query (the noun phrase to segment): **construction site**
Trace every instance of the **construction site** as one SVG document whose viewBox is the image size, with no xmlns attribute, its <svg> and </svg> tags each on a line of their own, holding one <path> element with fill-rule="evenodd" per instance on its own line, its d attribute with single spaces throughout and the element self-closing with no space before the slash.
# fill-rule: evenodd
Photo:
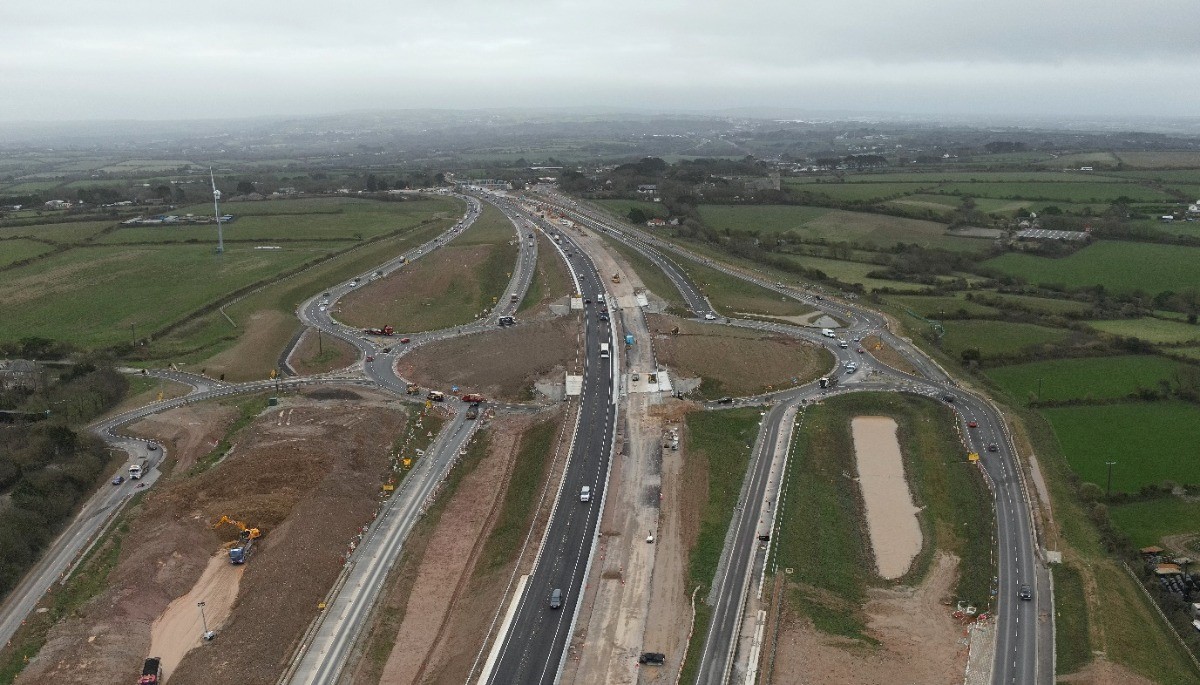
<svg viewBox="0 0 1200 685">
<path fill-rule="evenodd" d="M 262 402 L 244 428 L 226 437 L 240 409 L 215 403 L 182 407 L 132 425 L 132 431 L 161 441 L 175 457 L 162 482 L 127 509 L 115 526 L 125 534 L 109 538 L 116 558 L 102 593 L 53 628 L 44 647 L 19 676 L 17 683 L 128 683 L 149 666 L 148 656 L 162 672 L 150 683 L 275 682 L 366 526 L 371 522 L 391 474 L 396 450 L 421 421 L 412 410 L 385 396 L 364 390 L 324 389 L 283 396 L 275 407 Z M 227 452 L 213 460 L 213 451 L 225 439 L 231 444 Z"/>
</svg>

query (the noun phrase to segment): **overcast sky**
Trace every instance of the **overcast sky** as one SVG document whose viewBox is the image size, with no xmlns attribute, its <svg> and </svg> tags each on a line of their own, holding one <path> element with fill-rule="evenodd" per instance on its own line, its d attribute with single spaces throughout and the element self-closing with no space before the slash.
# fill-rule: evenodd
<svg viewBox="0 0 1200 685">
<path fill-rule="evenodd" d="M 0 121 L 104 119 L 176 119 L 315 114 L 378 109 L 518 107 L 614 107 L 658 110 L 775 107 L 946 115 L 982 114 L 1075 116 L 1200 115 L 1200 0 L 1004 0 L 988 3 L 965 0 L 815 0 L 665 2 L 657 0 L 436 1 L 290 0 L 286 2 L 122 0 L 0 0 Z"/>
</svg>

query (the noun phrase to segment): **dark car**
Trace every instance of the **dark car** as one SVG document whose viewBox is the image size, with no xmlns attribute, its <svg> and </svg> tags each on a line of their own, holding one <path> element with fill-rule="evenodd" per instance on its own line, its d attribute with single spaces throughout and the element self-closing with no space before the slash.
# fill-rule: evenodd
<svg viewBox="0 0 1200 685">
<path fill-rule="evenodd" d="M 943 400 L 948 403 L 953 403 L 955 400 L 954 396 L 949 394 L 944 394 L 942 397 Z"/>
<path fill-rule="evenodd" d="M 562 590 L 557 588 L 552 591 L 549 601 L 549 609 L 560 609 L 562 605 Z"/>
<path fill-rule="evenodd" d="M 374 356 L 368 355 L 365 359 L 366 362 L 373 362 L 374 360 Z"/>
<path fill-rule="evenodd" d="M 1021 585 L 1018 591 L 1018 597 L 1022 600 L 1028 601 L 1032 599 L 1032 593 L 1031 588 L 1027 585 Z"/>
<path fill-rule="evenodd" d="M 112 481 L 113 486 L 121 485 L 125 480 L 124 476 L 118 475 Z"/>
<path fill-rule="evenodd" d="M 977 422 L 973 420 L 972 420 L 967 423 L 969 428 L 977 428 L 978 426 Z"/>
<path fill-rule="evenodd" d="M 731 404 L 734 398 L 726 396 L 718 399 L 716 403 L 723 404 Z"/>
<path fill-rule="evenodd" d="M 987 451 L 990 452 L 997 452 L 998 450 L 998 445 L 995 443 L 990 443 L 987 447 Z"/>
<path fill-rule="evenodd" d="M 665 654 L 653 652 L 645 652 L 640 655 L 638 660 L 640 664 L 651 665 L 663 665 L 665 662 Z"/>
<path fill-rule="evenodd" d="M 406 344 L 410 343 L 411 339 L 407 337 L 405 337 L 400 339 L 400 343 L 402 344 Z"/>
</svg>

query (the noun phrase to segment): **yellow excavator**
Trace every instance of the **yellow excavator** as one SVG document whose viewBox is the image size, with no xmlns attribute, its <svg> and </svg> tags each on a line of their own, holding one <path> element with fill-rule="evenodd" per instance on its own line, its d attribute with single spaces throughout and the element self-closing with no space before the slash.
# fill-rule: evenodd
<svg viewBox="0 0 1200 685">
<path fill-rule="evenodd" d="M 240 521 L 233 520 L 226 515 L 222 515 L 220 519 L 212 526 L 215 529 L 225 524 L 229 524 L 237 527 L 242 534 L 242 537 L 247 537 L 250 539 L 256 539 L 261 537 L 261 531 L 257 528 L 252 528 Z"/>
</svg>

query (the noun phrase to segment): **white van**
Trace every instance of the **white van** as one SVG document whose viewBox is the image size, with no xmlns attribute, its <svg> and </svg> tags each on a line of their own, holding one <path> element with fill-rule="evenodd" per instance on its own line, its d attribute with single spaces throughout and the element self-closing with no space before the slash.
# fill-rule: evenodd
<svg viewBox="0 0 1200 685">
<path fill-rule="evenodd" d="M 590 486 L 582 486 L 580 493 L 580 501 L 585 503 L 590 501 L 591 494 L 591 490 Z"/>
<path fill-rule="evenodd" d="M 822 336 L 829 338 L 834 338 L 837 336 L 832 329 L 826 328 L 822 330 Z"/>
<path fill-rule="evenodd" d="M 609 343 L 605 342 L 600 344 L 600 358 L 605 359 L 609 359 L 610 357 Z"/>
</svg>

